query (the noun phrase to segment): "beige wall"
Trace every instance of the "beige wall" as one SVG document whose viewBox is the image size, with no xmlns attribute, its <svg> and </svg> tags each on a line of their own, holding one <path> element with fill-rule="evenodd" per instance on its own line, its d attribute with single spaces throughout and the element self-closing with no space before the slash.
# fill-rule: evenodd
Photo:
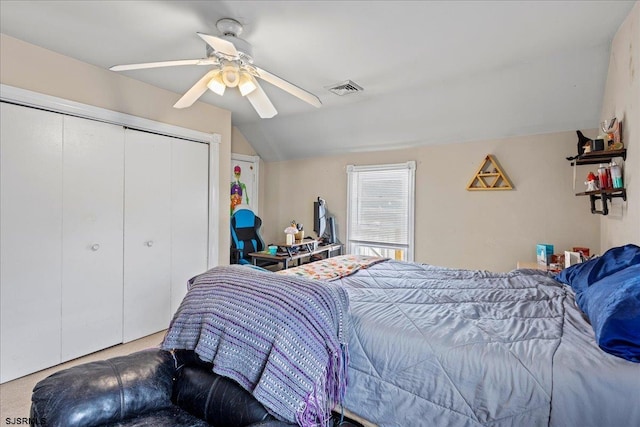
<svg viewBox="0 0 640 427">
<path fill-rule="evenodd" d="M 342 156 L 293 161 L 265 163 L 264 218 L 264 237 L 269 243 L 283 240 L 283 230 L 291 219 L 297 219 L 311 234 L 313 214 L 312 203 L 319 195 L 325 199 L 330 213 L 336 217 L 340 241 L 345 241 L 347 175 L 346 165 L 380 164 L 417 160 L 416 188 L 415 261 L 453 267 L 507 271 L 514 268 L 518 260 L 535 261 L 535 243 L 555 244 L 556 253 L 575 246 L 586 246 L 598 253 L 599 249 L 600 222 L 598 216 L 591 214 L 587 197 L 575 197 L 576 192 L 583 191 L 586 172 L 579 172 L 577 190 L 573 190 L 573 171 L 565 157 L 576 153 L 577 137 L 575 131 L 498 140 L 387 151 L 348 154 Z M 487 154 L 493 154 L 516 188 L 512 191 L 467 191 L 466 186 Z M 585 133 L 593 137 L 595 129 Z"/>
<path fill-rule="evenodd" d="M 179 95 L 138 81 L 101 68 L 90 65 L 2 34 L 0 38 L 0 82 L 4 84 L 136 116 L 207 133 L 218 133 L 223 137 L 219 148 L 220 168 L 219 173 L 220 183 L 226 183 L 230 174 L 231 112 L 198 101 L 189 109 L 179 110 L 172 108 Z M 226 231 L 220 234 L 219 257 L 219 264 L 227 264 L 229 259 L 229 237 L 228 195 L 225 191 L 213 196 L 218 197 L 221 213 L 219 217 L 219 229 Z"/>
<path fill-rule="evenodd" d="M 616 199 L 617 209 L 609 215 L 601 219 L 601 246 L 603 250 L 615 246 L 631 243 L 640 245 L 640 1 L 634 7 L 613 40 L 601 118 L 606 119 L 616 117 L 623 122 L 623 141 L 628 152 L 623 175 L 627 192 L 627 202 L 623 203 Z"/>
<path fill-rule="evenodd" d="M 239 154 L 251 156 L 256 156 L 257 154 L 255 150 L 240 131 L 234 126 L 232 129 L 231 146 L 231 152 L 235 154 Z"/>
</svg>

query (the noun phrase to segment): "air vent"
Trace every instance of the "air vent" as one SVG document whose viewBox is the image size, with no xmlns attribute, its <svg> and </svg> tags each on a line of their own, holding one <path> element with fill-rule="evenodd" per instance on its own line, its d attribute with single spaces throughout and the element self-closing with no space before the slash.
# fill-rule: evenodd
<svg viewBox="0 0 640 427">
<path fill-rule="evenodd" d="M 334 85 L 327 87 L 329 91 L 339 96 L 343 96 L 349 94 L 363 91 L 364 89 L 360 86 L 351 80 L 347 80 L 347 81 Z"/>
</svg>

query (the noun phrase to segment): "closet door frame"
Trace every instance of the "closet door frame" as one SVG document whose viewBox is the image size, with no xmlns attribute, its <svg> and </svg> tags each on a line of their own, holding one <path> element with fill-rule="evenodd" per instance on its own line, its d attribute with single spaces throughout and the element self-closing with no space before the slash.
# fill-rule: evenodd
<svg viewBox="0 0 640 427">
<path fill-rule="evenodd" d="M 100 121 L 164 135 L 209 144 L 209 221 L 208 244 L 208 269 L 218 265 L 219 251 L 219 236 L 218 227 L 220 216 L 220 209 L 218 197 L 220 193 L 219 181 L 219 146 L 221 142 L 221 135 L 217 133 L 210 134 L 164 123 L 138 117 L 127 114 L 101 108 L 27 90 L 3 84 L 0 84 L 0 100 L 4 101 L 84 118 Z"/>
</svg>

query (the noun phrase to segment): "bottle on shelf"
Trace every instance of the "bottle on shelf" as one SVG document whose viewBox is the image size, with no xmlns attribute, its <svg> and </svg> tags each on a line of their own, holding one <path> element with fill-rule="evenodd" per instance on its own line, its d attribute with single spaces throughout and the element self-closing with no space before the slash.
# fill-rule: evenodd
<svg viewBox="0 0 640 427">
<path fill-rule="evenodd" d="M 621 168 L 618 164 L 611 160 L 610 167 L 612 182 L 612 188 L 616 189 L 623 188 L 623 185 Z"/>
<path fill-rule="evenodd" d="M 608 185 L 608 181 L 607 168 L 605 164 L 600 164 L 598 170 L 598 174 L 600 189 L 603 190 L 609 188 Z"/>
</svg>

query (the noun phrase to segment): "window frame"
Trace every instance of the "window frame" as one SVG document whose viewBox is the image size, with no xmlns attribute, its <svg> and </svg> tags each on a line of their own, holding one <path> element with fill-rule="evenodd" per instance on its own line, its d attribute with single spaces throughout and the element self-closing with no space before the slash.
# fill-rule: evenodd
<svg viewBox="0 0 640 427">
<path fill-rule="evenodd" d="M 347 253 L 352 253 L 353 248 L 358 245 L 369 246 L 374 246 L 391 249 L 401 247 L 406 250 L 406 261 L 413 262 L 414 258 L 415 242 L 414 243 L 415 229 L 415 178 L 416 162 L 412 160 L 402 163 L 385 164 L 375 165 L 347 165 L 347 210 L 346 227 Z M 407 170 L 409 184 L 407 206 L 407 245 L 398 245 L 380 242 L 351 239 L 351 222 L 352 214 L 351 201 L 354 196 L 352 186 L 352 182 L 354 178 L 354 173 L 385 171 L 396 171 L 399 170 Z"/>
</svg>

